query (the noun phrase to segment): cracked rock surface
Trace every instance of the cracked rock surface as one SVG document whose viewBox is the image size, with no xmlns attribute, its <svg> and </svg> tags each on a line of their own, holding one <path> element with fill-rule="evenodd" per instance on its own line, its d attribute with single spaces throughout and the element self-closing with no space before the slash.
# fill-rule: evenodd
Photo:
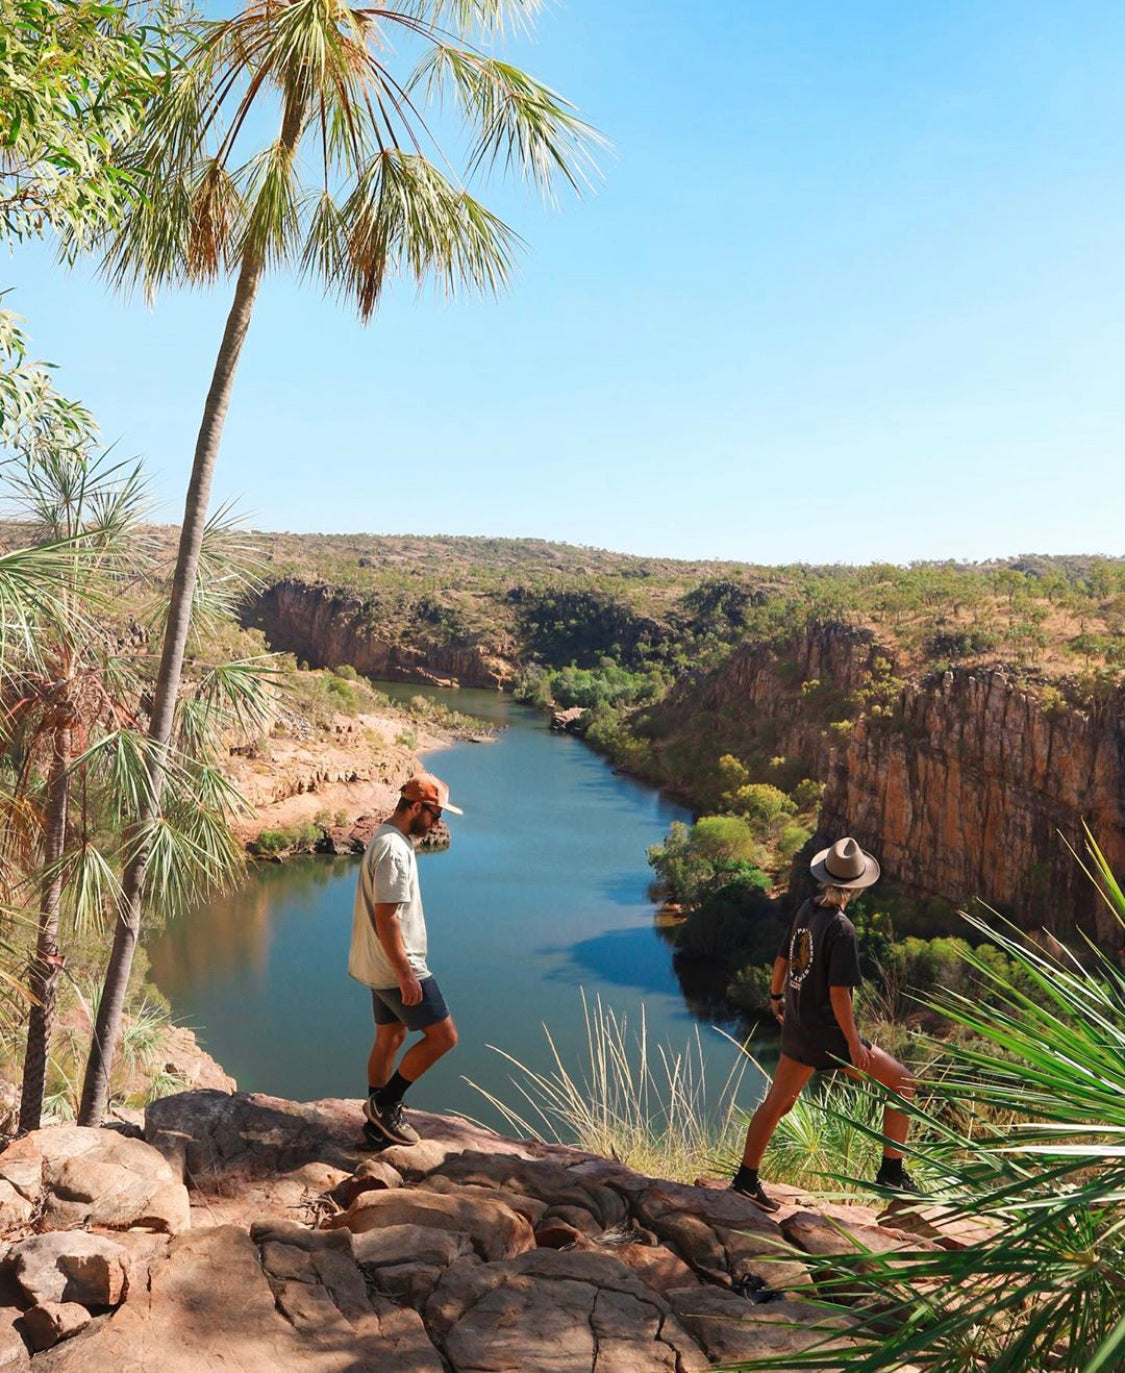
<svg viewBox="0 0 1125 1373">
<path fill-rule="evenodd" d="M 700 1373 L 717 1364 L 798 1351 L 811 1343 L 816 1298 L 803 1257 L 861 1245 L 878 1253 L 896 1250 L 908 1236 L 879 1227 L 873 1211 L 836 1206 L 815 1212 L 795 1193 L 774 1219 L 729 1190 L 652 1179 L 577 1150 L 503 1138 L 465 1121 L 410 1112 L 422 1142 L 373 1154 L 362 1149 L 360 1102 L 335 1100 L 298 1104 L 259 1095 L 203 1090 L 156 1102 L 146 1113 L 146 1144 L 104 1131 L 45 1130 L 0 1154 L 0 1181 L 32 1209 L 9 1223 L 10 1242 L 0 1273 L 0 1366 L 64 1373 L 497 1373 Z M 143 1189 L 179 1188 L 192 1205 L 159 1221 Z M 839 1317 L 833 1346 L 846 1346 L 851 1315 Z M 51 1230 L 51 1216 L 76 1215 L 72 1228 Z"/>
</svg>

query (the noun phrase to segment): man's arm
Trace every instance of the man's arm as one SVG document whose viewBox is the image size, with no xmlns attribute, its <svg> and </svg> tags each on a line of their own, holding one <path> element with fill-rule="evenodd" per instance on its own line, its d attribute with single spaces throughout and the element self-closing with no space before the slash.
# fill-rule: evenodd
<svg viewBox="0 0 1125 1373">
<path fill-rule="evenodd" d="M 406 955 L 398 913 L 400 903 L 374 903 L 374 925 L 378 940 L 397 974 L 400 993 L 404 1005 L 416 1005 L 422 1001 L 422 991 L 420 981 L 411 967 Z"/>
<path fill-rule="evenodd" d="M 772 1012 L 779 1023 L 784 1019 L 784 988 L 788 972 L 789 961 L 779 954 L 775 959 L 772 971 L 770 985 L 770 1003 Z"/>
<path fill-rule="evenodd" d="M 851 992 L 851 986 L 834 986 L 829 987 L 829 995 L 834 1014 L 847 1042 L 852 1065 L 861 1072 L 865 1072 L 869 1065 L 870 1051 L 862 1044 L 854 1019 Z"/>
</svg>

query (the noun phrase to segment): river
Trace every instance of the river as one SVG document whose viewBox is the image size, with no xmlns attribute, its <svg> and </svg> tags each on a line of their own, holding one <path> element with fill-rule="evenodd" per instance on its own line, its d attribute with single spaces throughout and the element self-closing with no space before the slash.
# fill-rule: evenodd
<svg viewBox="0 0 1125 1373">
<path fill-rule="evenodd" d="M 450 817 L 451 848 L 419 859 L 431 962 L 460 1030 L 461 1042 L 411 1093 L 410 1104 L 499 1124 L 495 1111 L 467 1078 L 513 1104 L 521 1104 L 514 1071 L 497 1048 L 542 1072 L 552 1067 L 545 1025 L 566 1062 L 580 1073 L 587 1052 L 582 995 L 627 1020 L 631 1035 L 645 1015 L 649 1041 L 682 1053 L 699 1031 L 712 1099 L 737 1058 L 729 1041 L 685 1001 L 647 892 L 646 846 L 661 841 L 672 821 L 691 816 L 650 787 L 618 774 L 576 738 L 549 732 L 545 716 L 497 692 L 430 691 L 456 708 L 504 726 L 495 743 L 461 743 L 428 755 L 427 764 L 451 785 L 451 798 L 466 814 Z M 262 865 L 241 890 L 171 925 L 150 944 L 151 977 L 171 1003 L 176 1020 L 187 1024 L 242 1087 L 299 1100 L 362 1094 L 371 1035 L 369 995 L 345 975 L 358 858 L 305 858 L 282 865 Z M 377 684 L 399 698 L 418 694 L 417 685 Z M 742 1095 L 752 1105 L 754 1084 L 748 1076 Z"/>
</svg>

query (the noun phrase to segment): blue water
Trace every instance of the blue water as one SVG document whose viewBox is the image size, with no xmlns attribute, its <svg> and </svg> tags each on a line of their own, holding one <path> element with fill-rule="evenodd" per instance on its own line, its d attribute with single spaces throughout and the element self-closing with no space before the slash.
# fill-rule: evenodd
<svg viewBox="0 0 1125 1373">
<path fill-rule="evenodd" d="M 689 1010 L 672 966 L 671 948 L 655 926 L 645 851 L 688 813 L 650 788 L 618 774 L 577 739 L 550 733 L 543 715 L 492 692 L 441 693 L 456 708 L 504 723 L 496 743 L 462 743 L 428 755 L 427 765 L 447 782 L 466 815 L 448 817 L 453 836 L 449 850 L 419 859 L 431 961 L 461 1033 L 461 1044 L 412 1090 L 411 1104 L 497 1122 L 494 1113 L 466 1077 L 517 1103 L 508 1067 L 490 1044 L 541 1070 L 551 1067 L 545 1024 L 568 1063 L 579 1065 L 586 1046 L 581 991 L 638 1027 L 643 1006 L 650 1038 L 682 1050 L 699 1025 L 711 1080 L 720 1086 L 736 1056 L 728 1041 Z M 169 927 L 150 947 L 152 975 L 180 1020 L 194 1027 L 207 1048 L 244 1087 L 298 1099 L 361 1094 L 372 1033 L 368 993 L 345 975 L 358 859 L 307 858 L 283 866 L 263 865 L 241 891 Z M 410 697 L 419 687 L 384 687 Z"/>
</svg>

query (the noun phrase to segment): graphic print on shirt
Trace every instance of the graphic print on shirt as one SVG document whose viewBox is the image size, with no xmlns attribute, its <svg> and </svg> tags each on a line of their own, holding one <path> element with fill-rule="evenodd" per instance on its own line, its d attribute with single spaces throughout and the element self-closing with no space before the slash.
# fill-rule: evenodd
<svg viewBox="0 0 1125 1373">
<path fill-rule="evenodd" d="M 811 930 L 807 927 L 799 927 L 793 931 L 789 954 L 789 982 L 792 987 L 799 988 L 812 968 L 814 954 Z"/>
</svg>

